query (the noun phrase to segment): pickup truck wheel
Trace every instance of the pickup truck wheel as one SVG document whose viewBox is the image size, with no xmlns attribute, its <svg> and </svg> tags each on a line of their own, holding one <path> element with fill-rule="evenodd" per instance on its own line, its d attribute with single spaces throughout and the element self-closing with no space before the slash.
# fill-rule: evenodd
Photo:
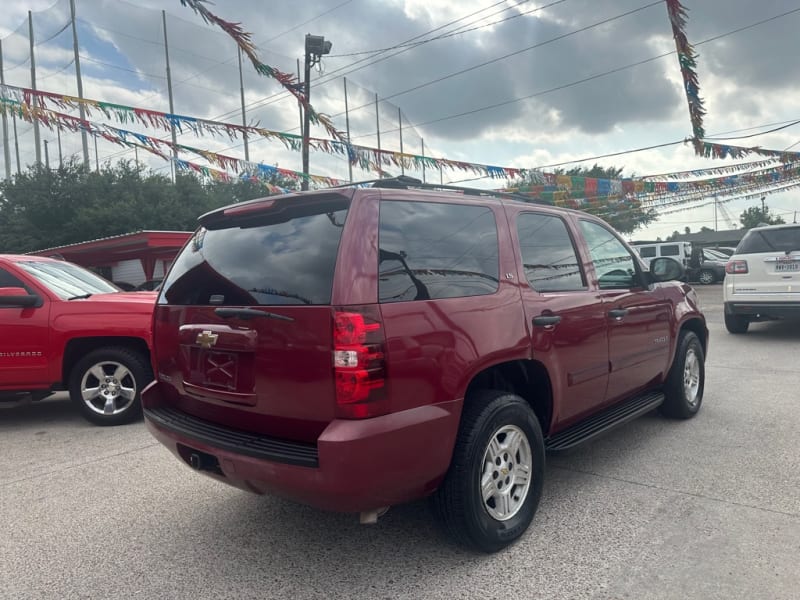
<svg viewBox="0 0 800 600">
<path fill-rule="evenodd" d="M 728 332 L 732 334 L 743 334 L 747 332 L 749 328 L 750 321 L 748 317 L 740 315 L 733 315 L 725 314 L 724 317 L 725 325 Z"/>
<path fill-rule="evenodd" d="M 695 333 L 684 330 L 680 335 L 677 346 L 675 359 L 666 381 L 665 390 L 665 400 L 660 409 L 662 414 L 674 418 L 687 419 L 692 417 L 699 411 L 702 401 L 704 386 L 704 352 L 699 339 Z"/>
<path fill-rule="evenodd" d="M 698 281 L 703 285 L 708 285 L 713 284 L 716 280 L 714 272 L 705 268 L 704 270 L 701 270 L 698 276 Z"/>
<path fill-rule="evenodd" d="M 484 552 L 496 552 L 514 542 L 526 531 L 534 516 L 542 493 L 545 460 L 543 438 L 537 418 L 525 400 L 513 394 L 499 391 L 482 391 L 466 400 L 451 464 L 442 484 L 432 498 L 434 512 L 449 534 L 459 543 Z"/>
<path fill-rule="evenodd" d="M 71 372 L 69 389 L 71 398 L 86 419 L 98 425 L 118 425 L 128 423 L 141 418 L 142 412 L 140 397 L 141 390 L 152 380 L 152 371 L 146 358 L 134 351 L 124 348 L 111 347 L 98 349 L 89 353 L 75 364 Z"/>
</svg>

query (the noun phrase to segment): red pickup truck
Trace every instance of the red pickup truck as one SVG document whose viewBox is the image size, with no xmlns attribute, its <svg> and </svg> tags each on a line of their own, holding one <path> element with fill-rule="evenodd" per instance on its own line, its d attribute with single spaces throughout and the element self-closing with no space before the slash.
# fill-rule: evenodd
<svg viewBox="0 0 800 600">
<path fill-rule="evenodd" d="M 141 418 L 140 390 L 153 378 L 150 359 L 151 337 L 151 320 L 156 294 L 149 292 L 124 293 L 112 284 L 82 267 L 63 261 L 41 257 L 0 254 L 0 396 L 0 401 L 9 402 L 44 398 L 54 391 L 67 389 L 73 402 L 88 420 L 99 425 L 116 425 Z"/>
</svg>

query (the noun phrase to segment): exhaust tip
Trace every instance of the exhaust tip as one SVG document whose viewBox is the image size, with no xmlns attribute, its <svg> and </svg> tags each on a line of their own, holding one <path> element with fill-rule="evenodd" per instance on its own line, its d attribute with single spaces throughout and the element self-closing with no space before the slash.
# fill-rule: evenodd
<svg viewBox="0 0 800 600">
<path fill-rule="evenodd" d="M 359 513 L 359 523 L 362 525 L 373 525 L 377 523 L 378 519 L 382 516 L 386 514 L 390 507 L 386 506 L 381 508 L 376 509 Z"/>
</svg>

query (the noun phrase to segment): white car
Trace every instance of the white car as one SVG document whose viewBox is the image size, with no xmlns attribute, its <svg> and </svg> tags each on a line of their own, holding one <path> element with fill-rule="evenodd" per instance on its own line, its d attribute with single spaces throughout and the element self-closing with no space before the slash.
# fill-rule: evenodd
<svg viewBox="0 0 800 600">
<path fill-rule="evenodd" d="M 757 227 L 748 231 L 727 263 L 724 296 L 725 326 L 730 333 L 740 334 L 747 332 L 750 322 L 800 316 L 800 224 L 786 224 Z"/>
</svg>

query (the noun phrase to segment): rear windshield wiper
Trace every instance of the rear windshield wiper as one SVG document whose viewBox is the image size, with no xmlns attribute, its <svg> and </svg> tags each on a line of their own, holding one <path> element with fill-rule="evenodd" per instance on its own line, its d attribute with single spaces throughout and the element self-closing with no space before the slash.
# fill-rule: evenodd
<svg viewBox="0 0 800 600">
<path fill-rule="evenodd" d="M 214 312 L 217 316 L 224 318 L 230 318 L 237 317 L 245 320 L 255 318 L 267 318 L 288 321 L 294 321 L 293 318 L 273 313 L 247 308 L 235 308 L 221 307 L 215 309 Z"/>
<path fill-rule="evenodd" d="M 67 299 L 68 301 L 82 299 L 86 299 L 92 296 L 94 294 L 90 293 L 85 293 L 87 294 L 78 295 L 71 297 Z"/>
</svg>

